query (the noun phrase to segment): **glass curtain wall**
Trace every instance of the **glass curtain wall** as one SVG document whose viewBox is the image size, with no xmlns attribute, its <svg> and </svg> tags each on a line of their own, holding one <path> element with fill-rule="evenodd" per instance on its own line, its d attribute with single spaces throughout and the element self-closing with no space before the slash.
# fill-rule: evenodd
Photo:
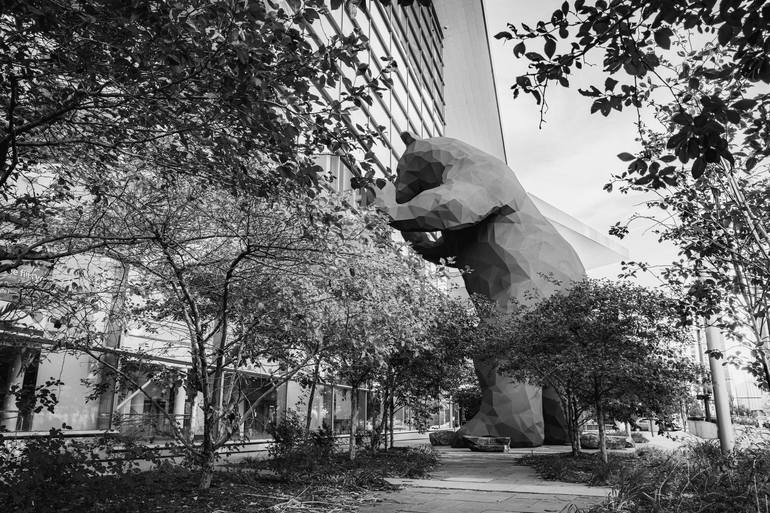
<svg viewBox="0 0 770 513">
<path fill-rule="evenodd" d="M 399 135 L 406 130 L 422 138 L 442 135 L 444 130 L 443 34 L 434 9 L 415 3 L 409 6 L 400 6 L 395 2 L 385 5 L 378 1 L 366 0 L 358 7 L 338 8 L 306 27 L 309 39 L 317 44 L 322 44 L 333 35 L 345 35 L 357 30 L 369 39 L 369 51 L 359 54 L 360 61 L 368 64 L 372 76 L 380 76 L 391 58 L 395 64 L 390 74 L 393 85 L 391 89 L 375 97 L 372 105 L 362 105 L 362 113 L 349 120 L 348 128 L 356 132 L 356 124 L 379 130 L 380 142 L 374 149 L 377 167 L 382 174 L 395 171 L 397 160 L 405 149 Z M 319 92 L 329 101 L 340 96 L 345 85 L 339 82 L 334 88 L 325 87 Z M 352 73 L 349 78 L 354 88 L 370 78 Z M 329 169 L 339 175 L 345 191 L 350 188 L 349 176 L 343 176 L 339 169 Z"/>
</svg>

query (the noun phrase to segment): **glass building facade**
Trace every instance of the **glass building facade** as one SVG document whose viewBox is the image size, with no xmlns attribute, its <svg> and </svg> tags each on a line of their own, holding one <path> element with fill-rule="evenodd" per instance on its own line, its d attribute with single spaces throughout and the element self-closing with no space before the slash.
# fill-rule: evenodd
<svg viewBox="0 0 770 513">
<path fill-rule="evenodd" d="M 443 136 L 445 124 L 445 109 L 443 69 L 443 33 L 435 9 L 415 3 L 404 8 L 393 2 L 388 6 L 376 1 L 366 0 L 359 8 L 342 8 L 330 11 L 319 20 L 307 25 L 308 35 L 317 44 L 322 44 L 334 35 L 343 36 L 357 30 L 369 40 L 369 51 L 359 55 L 359 60 L 367 65 L 372 76 L 379 76 L 393 62 L 389 75 L 393 86 L 381 95 L 375 95 L 372 105 L 363 105 L 359 118 L 349 120 L 348 127 L 355 132 L 355 124 L 379 130 L 379 142 L 374 149 L 377 167 L 383 175 L 393 171 L 404 147 L 399 134 L 407 130 L 419 137 Z M 341 95 L 346 86 L 341 83 L 334 88 L 325 88 L 320 92 L 329 101 Z M 349 76 L 351 87 L 359 86 L 367 78 L 361 74 Z M 341 181 L 349 184 L 349 177 L 340 173 Z"/>
</svg>

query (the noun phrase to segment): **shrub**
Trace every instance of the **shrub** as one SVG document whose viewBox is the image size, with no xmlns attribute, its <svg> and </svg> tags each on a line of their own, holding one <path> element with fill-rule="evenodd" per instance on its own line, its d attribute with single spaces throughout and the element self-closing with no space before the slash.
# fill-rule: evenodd
<svg viewBox="0 0 770 513">
<path fill-rule="evenodd" d="M 283 478 L 301 475 L 314 469 L 316 465 L 325 464 L 333 455 L 337 446 L 337 439 L 331 429 L 323 427 L 309 433 L 305 431 L 304 424 L 298 413 L 289 409 L 284 415 L 280 422 L 271 423 L 268 427 L 268 433 L 272 435 L 274 440 L 268 449 L 271 468 Z"/>
<path fill-rule="evenodd" d="M 26 441 L 4 440 L 0 434 L 0 504 L 7 505 L 10 511 L 29 512 L 58 511 L 59 507 L 53 499 L 57 497 L 71 497 L 80 488 L 87 487 L 92 479 L 106 475 L 119 475 L 136 470 L 137 463 L 122 457 L 115 457 L 112 451 L 113 441 L 106 439 L 99 439 L 89 443 L 75 440 L 66 440 L 60 429 L 52 429 L 48 435 Z M 110 494 L 109 488 L 102 492 Z"/>
<path fill-rule="evenodd" d="M 280 421 L 271 421 L 267 428 L 267 432 L 273 437 L 273 441 L 268 450 L 269 456 L 273 459 L 278 459 L 288 457 L 296 453 L 305 444 L 305 429 L 298 413 L 292 410 L 287 410 Z"/>
<path fill-rule="evenodd" d="M 568 454 L 553 454 L 549 455 L 537 454 L 522 456 L 517 462 L 523 465 L 532 466 L 543 479 L 588 484 L 594 486 L 614 485 L 616 477 L 631 458 L 627 456 L 613 454 L 605 464 L 598 454 L 581 453 L 578 457 Z"/>
<path fill-rule="evenodd" d="M 706 512 L 721 512 L 746 513 L 766 510 L 765 506 L 770 500 L 770 445 L 764 442 L 738 449 L 724 456 L 715 442 L 709 441 L 692 445 L 680 451 L 669 453 L 651 450 L 639 451 L 640 457 L 634 463 L 623 468 L 616 480 L 615 493 L 604 503 L 589 510 L 598 513 L 639 513 L 652 511 L 685 513 Z"/>
</svg>

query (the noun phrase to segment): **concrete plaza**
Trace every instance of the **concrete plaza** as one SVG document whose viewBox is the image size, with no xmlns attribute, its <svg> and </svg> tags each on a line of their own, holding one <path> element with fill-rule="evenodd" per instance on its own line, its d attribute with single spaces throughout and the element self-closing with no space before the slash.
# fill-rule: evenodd
<svg viewBox="0 0 770 513">
<path fill-rule="evenodd" d="M 514 449 L 509 453 L 480 453 L 445 447 L 436 447 L 442 460 L 429 479 L 390 479 L 390 483 L 400 488 L 394 492 L 381 494 L 382 502 L 362 508 L 360 513 L 520 513 L 571 512 L 601 502 L 610 492 L 609 488 L 593 487 L 577 484 L 546 481 L 538 477 L 532 467 L 517 465 L 515 460 L 523 454 L 567 452 L 568 446 L 545 446 L 533 449 Z"/>
</svg>

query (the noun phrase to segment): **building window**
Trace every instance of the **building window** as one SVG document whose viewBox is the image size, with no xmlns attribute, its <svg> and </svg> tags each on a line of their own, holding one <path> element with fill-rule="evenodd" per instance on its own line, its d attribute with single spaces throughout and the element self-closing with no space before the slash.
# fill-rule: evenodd
<svg viewBox="0 0 770 513">
<path fill-rule="evenodd" d="M 0 346 L 0 426 L 10 431 L 29 431 L 32 427 L 32 420 L 37 403 L 36 390 L 37 377 L 40 358 L 40 350 L 8 346 Z"/>
</svg>

